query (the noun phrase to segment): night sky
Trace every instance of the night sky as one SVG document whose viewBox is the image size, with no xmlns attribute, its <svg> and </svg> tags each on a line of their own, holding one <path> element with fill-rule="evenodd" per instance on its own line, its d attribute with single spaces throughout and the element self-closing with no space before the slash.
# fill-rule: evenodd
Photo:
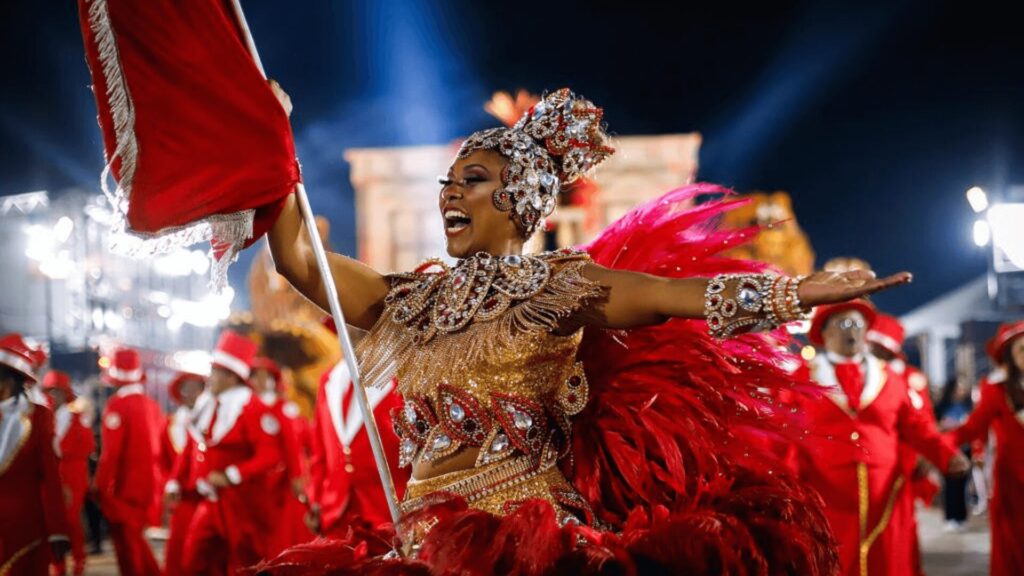
<svg viewBox="0 0 1024 576">
<path fill-rule="evenodd" d="M 723 3 L 692 8 L 644 6 L 642 2 L 491 2 L 302 0 L 243 3 L 268 73 L 283 83 L 296 105 L 293 122 L 313 206 L 333 219 L 335 248 L 354 251 L 353 199 L 343 155 L 344 148 L 443 143 L 496 123 L 480 107 L 494 90 L 525 88 L 535 92 L 567 85 L 604 107 L 610 129 L 621 136 L 699 131 L 704 137 L 699 178 L 744 189 L 788 190 L 821 262 L 835 255 L 859 255 L 885 273 L 907 268 L 916 274 L 915 284 L 877 297 L 879 305 L 899 314 L 985 272 L 986 251 L 971 244 L 972 215 L 963 194 L 974 183 L 993 189 L 1024 181 L 1024 73 L 1024 38 L 1009 8 L 975 2 L 884 2 L 872 7 L 817 2 Z M 0 4 L 0 30 L 5 76 L 0 104 L 0 195 L 81 185 L 96 190 L 103 154 L 73 2 L 13 0 Z M 240 285 L 248 263 L 234 267 L 233 284 Z"/>
</svg>

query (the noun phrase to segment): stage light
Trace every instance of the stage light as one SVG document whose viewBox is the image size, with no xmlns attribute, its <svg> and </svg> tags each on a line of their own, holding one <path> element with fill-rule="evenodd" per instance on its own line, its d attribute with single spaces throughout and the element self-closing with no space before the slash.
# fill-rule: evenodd
<svg viewBox="0 0 1024 576">
<path fill-rule="evenodd" d="M 973 231 L 973 239 L 976 246 L 983 247 L 988 245 L 991 239 L 991 230 L 988 222 L 984 220 L 978 220 L 974 222 Z"/>
<path fill-rule="evenodd" d="M 1024 203 L 996 203 L 988 210 L 986 226 L 990 228 L 992 242 L 997 253 L 1002 253 L 1011 264 L 1019 270 L 1024 268 Z"/>
<path fill-rule="evenodd" d="M 974 186 L 967 190 L 966 197 L 968 202 L 975 213 L 980 213 L 986 210 L 989 205 L 986 192 L 980 187 Z"/>
</svg>

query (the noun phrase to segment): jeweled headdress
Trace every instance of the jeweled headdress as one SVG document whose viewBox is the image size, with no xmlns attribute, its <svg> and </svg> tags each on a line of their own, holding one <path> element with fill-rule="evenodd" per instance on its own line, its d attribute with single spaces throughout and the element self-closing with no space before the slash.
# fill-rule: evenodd
<svg viewBox="0 0 1024 576">
<path fill-rule="evenodd" d="M 502 176 L 503 187 L 495 191 L 493 201 L 498 210 L 507 211 L 525 237 L 529 237 L 554 210 L 559 192 L 598 165 L 614 152 L 601 125 L 603 110 L 584 98 L 578 97 L 566 87 L 548 95 L 529 109 L 512 128 L 494 128 L 475 133 L 464 142 L 458 154 L 461 159 L 478 150 L 496 150 L 509 160 Z"/>
</svg>

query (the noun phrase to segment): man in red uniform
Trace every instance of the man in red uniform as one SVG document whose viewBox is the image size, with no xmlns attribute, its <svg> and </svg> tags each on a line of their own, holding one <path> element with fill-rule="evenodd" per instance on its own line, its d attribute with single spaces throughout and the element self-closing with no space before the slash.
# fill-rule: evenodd
<svg viewBox="0 0 1024 576">
<path fill-rule="evenodd" d="M 175 480 L 182 487 L 190 477 L 203 497 L 194 515 L 186 538 L 184 555 L 186 572 L 190 574 L 234 574 L 236 570 L 258 563 L 269 547 L 275 512 L 267 507 L 267 474 L 283 459 L 275 437 L 281 432 L 281 425 L 246 385 L 257 348 L 253 341 L 232 331 L 223 331 L 213 355 L 213 365 L 207 391 L 201 395 L 193 412 L 192 441 L 181 456 Z M 175 485 L 170 483 L 167 488 L 173 499 Z"/>
<path fill-rule="evenodd" d="M 191 521 L 201 499 L 194 482 L 185 477 L 180 485 L 176 479 L 178 475 L 175 468 L 181 455 L 186 452 L 188 444 L 193 441 L 189 432 L 191 421 L 191 412 L 204 388 L 207 376 L 188 372 L 181 372 L 169 384 L 170 397 L 178 404 L 177 410 L 169 417 L 161 454 L 161 464 L 173 493 L 177 495 L 170 504 L 169 536 L 165 546 L 165 576 L 182 576 L 186 574 L 183 564 L 184 545 Z M 191 454 L 195 455 L 197 451 L 191 450 Z M 192 466 L 191 462 L 181 464 Z"/>
<path fill-rule="evenodd" d="M 871 354 L 888 363 L 890 368 L 906 380 L 912 407 L 937 430 L 932 400 L 927 379 L 923 372 L 906 362 L 903 350 L 905 331 L 898 318 L 879 312 L 866 336 Z M 911 545 L 911 558 L 913 562 L 913 574 L 923 576 L 916 518 L 915 501 L 919 500 L 928 506 L 940 487 L 929 478 L 927 465 L 919 454 L 905 442 L 900 444 L 900 463 L 903 476 L 908 484 L 901 492 L 900 502 L 895 507 L 891 523 L 894 530 L 905 530 Z"/>
<path fill-rule="evenodd" d="M 108 400 L 102 416 L 101 449 L 95 480 L 97 494 L 101 509 L 108 522 L 121 574 L 128 576 L 159 574 L 159 568 L 152 551 L 143 534 L 156 487 L 153 421 L 151 402 L 145 395 L 143 384 L 145 376 L 138 351 L 128 348 L 115 350 L 109 367 L 102 376 L 105 382 L 116 387 L 116 391 Z"/>
<path fill-rule="evenodd" d="M 826 514 L 838 542 L 842 573 L 850 576 L 911 574 L 910 543 L 904 531 L 890 529 L 890 521 L 904 484 L 899 461 L 899 442 L 905 442 L 944 470 L 964 474 L 971 465 L 911 404 L 906 381 L 884 362 L 867 353 L 865 335 L 876 314 L 873 306 L 862 300 L 817 308 L 808 337 L 820 350 L 810 365 L 813 379 L 825 389 L 820 397 L 800 399 L 811 433 L 798 447 L 798 471 L 802 479 L 818 490 L 826 505 Z"/>
<path fill-rule="evenodd" d="M 249 383 L 262 402 L 281 424 L 281 432 L 277 437 L 284 461 L 268 474 L 269 496 L 272 508 L 278 511 L 273 540 L 267 555 L 272 556 L 289 547 L 310 540 L 313 536 L 303 521 L 308 500 L 305 494 L 305 446 L 302 440 L 309 435 L 308 424 L 297 405 L 285 397 L 285 382 L 279 366 L 269 358 L 260 356 L 254 359 Z"/>
<path fill-rule="evenodd" d="M 46 576 L 51 558 L 63 561 L 68 549 L 66 517 L 54 444 L 53 415 L 49 410 L 28 400 L 25 394 L 26 384 L 36 380 L 32 359 L 32 351 L 19 334 L 8 334 L 0 338 L 0 573 L 33 576 Z"/>
<path fill-rule="evenodd" d="M 59 457 L 59 469 L 67 515 L 68 533 L 74 565 L 74 574 L 78 576 L 84 573 L 86 558 L 84 543 L 84 531 L 82 523 L 82 511 L 89 482 L 88 471 L 88 459 L 96 447 L 89 419 L 73 403 L 76 398 L 69 375 L 57 370 L 49 370 L 43 379 L 42 388 L 49 398 L 55 417 L 55 440 L 54 445 Z M 54 573 L 62 575 L 66 573 L 66 565 L 63 559 L 54 559 Z"/>
<path fill-rule="evenodd" d="M 310 499 L 312 503 L 307 522 L 318 535 L 342 537 L 348 525 L 357 521 L 375 524 L 392 521 L 390 515 L 360 409 L 353 395 L 353 388 L 345 362 L 339 362 L 332 370 L 324 374 L 318 391 L 313 432 L 313 457 L 311 465 Z M 390 411 L 403 408 L 393 380 L 383 389 L 368 388 L 367 395 L 380 431 L 382 442 L 400 498 L 409 477 L 409 468 L 398 468 L 399 440 L 392 429 Z"/>
</svg>

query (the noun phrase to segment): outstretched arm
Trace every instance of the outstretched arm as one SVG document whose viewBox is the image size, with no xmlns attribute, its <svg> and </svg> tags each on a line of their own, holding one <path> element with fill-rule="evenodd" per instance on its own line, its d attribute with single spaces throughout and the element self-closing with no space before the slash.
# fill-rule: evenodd
<svg viewBox="0 0 1024 576">
<path fill-rule="evenodd" d="M 627 271 L 614 270 L 590 263 L 583 270 L 583 276 L 607 288 L 605 297 L 573 319 L 576 324 L 618 329 L 632 328 L 658 324 L 672 318 L 704 319 L 708 314 L 707 297 L 714 295 L 707 290 L 713 279 L 703 278 L 674 279 Z M 857 298 L 910 281 L 910 273 L 903 272 L 880 280 L 867 270 L 841 273 L 818 272 L 793 285 L 800 308 L 807 309 L 819 305 L 840 302 Z M 727 277 L 721 281 L 722 290 L 714 294 L 720 295 L 722 302 L 732 301 L 736 311 L 724 319 L 729 323 L 739 320 L 750 320 L 747 329 L 766 317 L 765 311 L 775 295 L 783 297 L 788 294 L 785 285 L 777 285 L 775 290 L 762 279 L 763 289 L 758 295 L 761 299 L 761 311 L 753 312 L 736 304 L 742 278 L 750 275 Z M 779 301 L 779 310 L 785 309 L 785 301 Z M 748 290 L 744 295 L 753 297 Z"/>
<path fill-rule="evenodd" d="M 325 311 L 330 312 L 330 306 L 326 290 L 316 260 L 308 231 L 301 216 L 295 195 L 291 195 L 286 201 L 280 216 L 268 235 L 268 239 L 276 271 L 282 275 L 304 296 Z M 388 291 L 388 284 L 383 276 L 371 268 L 353 259 L 329 251 L 327 260 L 338 290 L 341 306 L 347 323 L 365 330 L 372 328 L 383 309 L 383 301 Z M 290 115 L 292 107 L 290 99 L 277 82 L 270 80 L 270 86 L 286 111 Z"/>
</svg>

